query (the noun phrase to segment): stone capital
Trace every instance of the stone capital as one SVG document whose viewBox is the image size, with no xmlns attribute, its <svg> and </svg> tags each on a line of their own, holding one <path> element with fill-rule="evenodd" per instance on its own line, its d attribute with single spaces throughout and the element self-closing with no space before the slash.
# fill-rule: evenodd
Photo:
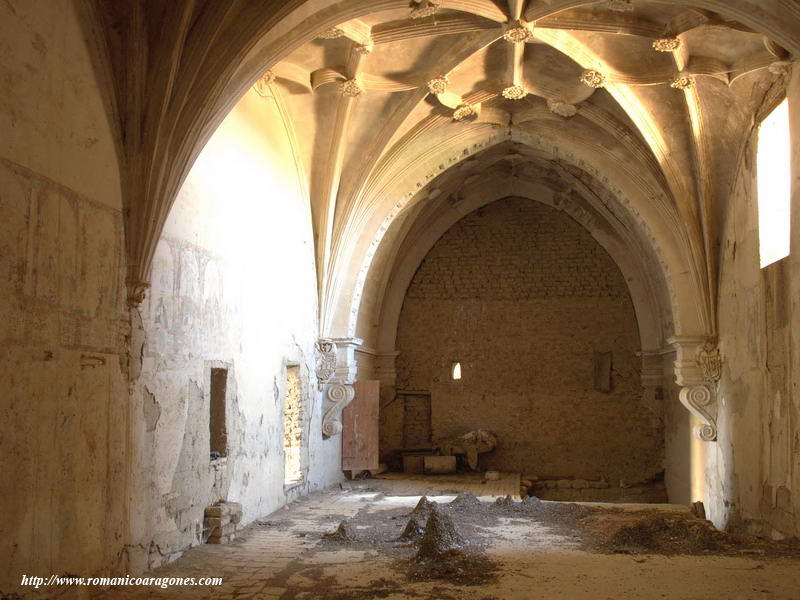
<svg viewBox="0 0 800 600">
<path fill-rule="evenodd" d="M 145 298 L 147 291 L 150 286 L 150 282 L 143 281 L 136 277 L 128 277 L 126 280 L 128 307 L 135 308 L 142 304 Z"/>
</svg>

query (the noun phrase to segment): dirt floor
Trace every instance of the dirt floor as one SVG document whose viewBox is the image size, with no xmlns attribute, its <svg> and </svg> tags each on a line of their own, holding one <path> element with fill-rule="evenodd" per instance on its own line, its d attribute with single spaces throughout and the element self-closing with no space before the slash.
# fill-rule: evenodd
<svg viewBox="0 0 800 600">
<path fill-rule="evenodd" d="M 157 576 L 224 575 L 226 583 L 220 588 L 197 590 L 113 589 L 95 598 L 221 598 L 349 600 L 379 598 L 441 600 L 557 599 L 580 600 L 657 599 L 800 600 L 800 546 L 796 543 L 778 543 L 730 536 L 714 529 L 709 522 L 695 518 L 686 507 L 666 505 L 588 505 L 507 498 L 477 498 L 470 494 L 432 495 L 421 501 L 418 495 L 400 495 L 414 490 L 383 486 L 380 480 L 355 481 L 346 489 L 312 495 L 249 526 L 242 537 L 229 546 L 199 546 L 174 563 L 153 573 Z"/>
</svg>

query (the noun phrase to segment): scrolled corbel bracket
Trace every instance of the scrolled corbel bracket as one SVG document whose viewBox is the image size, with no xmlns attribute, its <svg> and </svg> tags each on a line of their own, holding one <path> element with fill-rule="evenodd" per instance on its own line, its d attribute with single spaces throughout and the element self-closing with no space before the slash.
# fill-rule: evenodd
<svg viewBox="0 0 800 600">
<path fill-rule="evenodd" d="M 694 428 L 695 435 L 699 440 L 709 442 L 717 440 L 716 410 L 716 395 L 707 384 L 698 384 L 681 388 L 679 394 L 679 398 L 681 402 L 701 423 Z"/>
<path fill-rule="evenodd" d="M 353 386 L 357 372 L 356 350 L 364 341 L 358 338 L 322 338 L 317 345 L 319 359 L 318 366 L 318 380 L 323 391 L 323 410 L 322 433 L 323 439 L 331 438 L 341 433 L 342 429 L 341 417 L 342 411 L 355 398 L 355 390 Z"/>
<path fill-rule="evenodd" d="M 323 418 L 322 429 L 323 439 L 327 439 L 342 433 L 341 412 L 354 399 L 355 393 L 354 387 L 350 384 L 338 381 L 334 381 L 326 384 L 324 393 L 325 401 L 325 408 Z"/>
<path fill-rule="evenodd" d="M 670 338 L 669 343 L 676 349 L 676 359 L 674 365 L 677 385 L 682 386 L 678 396 L 681 402 L 701 423 L 693 429 L 698 440 L 709 442 L 717 440 L 717 383 L 721 377 L 722 363 L 719 351 L 713 338 L 702 336 L 682 336 Z"/>
</svg>

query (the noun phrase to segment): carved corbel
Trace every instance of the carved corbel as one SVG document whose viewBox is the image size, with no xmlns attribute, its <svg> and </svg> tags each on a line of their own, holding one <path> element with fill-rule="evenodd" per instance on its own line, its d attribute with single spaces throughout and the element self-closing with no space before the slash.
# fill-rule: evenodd
<svg viewBox="0 0 800 600">
<path fill-rule="evenodd" d="M 253 87 L 258 95 L 262 97 L 267 97 L 271 95 L 269 88 L 269 86 L 275 82 L 276 76 L 274 72 L 268 69 L 255 83 Z"/>
<path fill-rule="evenodd" d="M 324 440 L 337 435 L 342 431 L 341 416 L 342 410 L 353 400 L 355 393 L 352 383 L 355 381 L 357 368 L 355 357 L 356 348 L 360 347 L 363 340 L 356 338 L 321 339 L 318 345 L 325 357 L 319 364 L 324 363 L 324 368 L 318 374 L 326 377 L 326 382 L 322 385 L 324 398 L 322 432 Z"/>
<path fill-rule="evenodd" d="M 316 363 L 316 372 L 319 390 L 322 390 L 323 386 L 327 383 L 335 372 L 337 356 L 335 343 L 331 340 L 327 339 L 320 339 L 316 345 L 317 360 Z"/>
<path fill-rule="evenodd" d="M 342 410 L 354 399 L 355 391 L 352 385 L 339 381 L 335 381 L 327 384 L 325 391 L 325 409 L 323 417 L 322 430 L 323 438 L 327 439 L 341 433 L 342 429 L 341 416 Z"/>
<path fill-rule="evenodd" d="M 135 277 L 128 277 L 126 280 L 128 306 L 132 308 L 138 307 L 145 300 L 146 293 L 150 286 L 149 282 L 142 281 Z"/>
<path fill-rule="evenodd" d="M 677 354 L 675 364 L 676 381 L 681 387 L 679 398 L 681 403 L 702 423 L 695 428 L 695 436 L 702 441 L 716 441 L 717 437 L 717 384 L 721 375 L 721 357 L 716 344 L 708 338 L 700 337 L 676 337 L 669 340 L 676 350 Z"/>
<path fill-rule="evenodd" d="M 695 436 L 702 441 L 716 441 L 717 437 L 716 414 L 716 395 L 707 384 L 698 384 L 682 388 L 679 393 L 679 398 L 681 402 L 697 419 L 701 421 L 701 424 L 695 427 Z"/>
</svg>

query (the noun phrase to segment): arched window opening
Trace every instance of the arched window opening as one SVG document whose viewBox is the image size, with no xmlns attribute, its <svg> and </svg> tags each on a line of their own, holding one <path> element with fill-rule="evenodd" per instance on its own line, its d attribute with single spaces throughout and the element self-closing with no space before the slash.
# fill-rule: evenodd
<svg viewBox="0 0 800 600">
<path fill-rule="evenodd" d="M 461 380 L 462 376 L 462 370 L 460 362 L 453 362 L 451 368 L 451 380 Z"/>
<path fill-rule="evenodd" d="M 763 268 L 789 255 L 790 249 L 790 206 L 791 184 L 790 143 L 788 104 L 786 99 L 763 120 L 760 126 L 757 151 L 757 184 L 760 266 Z"/>
</svg>

